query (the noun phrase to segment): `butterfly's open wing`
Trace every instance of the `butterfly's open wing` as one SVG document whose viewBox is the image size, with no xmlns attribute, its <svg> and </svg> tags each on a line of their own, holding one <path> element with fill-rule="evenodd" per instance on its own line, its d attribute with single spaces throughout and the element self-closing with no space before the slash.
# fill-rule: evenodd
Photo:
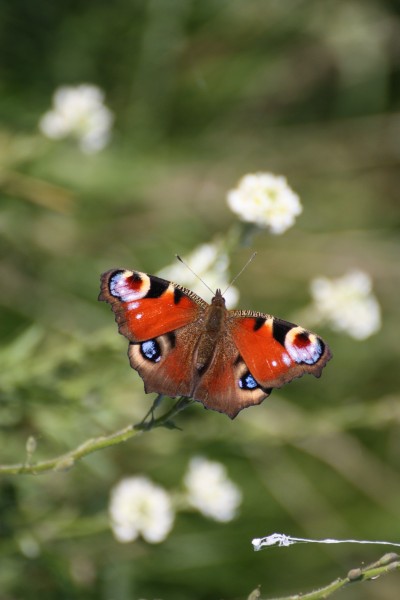
<svg viewBox="0 0 400 600">
<path fill-rule="evenodd" d="M 320 377 L 323 368 L 331 357 L 330 349 L 320 337 L 301 327 L 289 322 L 265 314 L 239 311 L 230 311 L 230 329 L 235 344 L 249 371 L 258 384 L 264 388 L 273 388 L 280 387 L 295 378 L 307 373 Z"/>
<path fill-rule="evenodd" d="M 193 341 L 196 337 L 194 324 L 201 317 L 208 305 L 205 301 L 189 290 L 158 277 L 135 271 L 116 269 L 103 273 L 101 280 L 101 291 L 99 299 L 108 302 L 114 312 L 120 333 L 130 340 L 129 356 L 132 367 L 139 372 L 145 383 L 146 392 L 156 392 L 172 396 L 185 395 L 190 396 L 192 387 L 192 371 L 194 346 Z"/>
<path fill-rule="evenodd" d="M 199 400 L 208 408 L 222 412 L 233 418 L 244 408 L 261 403 L 271 392 L 273 388 L 277 388 L 307 372 L 319 377 L 324 366 L 331 357 L 330 350 L 320 337 L 294 324 L 266 315 L 249 311 L 229 311 L 225 335 L 219 340 L 211 363 L 200 379 L 194 391 L 194 398 Z"/>
<path fill-rule="evenodd" d="M 120 333 L 135 343 L 151 339 L 179 328 L 197 319 L 200 314 L 208 307 L 207 303 L 191 291 L 161 278 L 136 271 L 113 269 L 101 275 L 101 292 L 99 296 L 99 300 L 108 302 L 111 306 L 118 324 Z"/>
</svg>

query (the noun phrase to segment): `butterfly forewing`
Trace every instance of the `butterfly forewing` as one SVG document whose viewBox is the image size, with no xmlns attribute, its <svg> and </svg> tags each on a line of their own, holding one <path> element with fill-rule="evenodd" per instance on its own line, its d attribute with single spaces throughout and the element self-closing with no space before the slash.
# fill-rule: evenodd
<svg viewBox="0 0 400 600">
<path fill-rule="evenodd" d="M 138 342 L 148 340 L 179 328 L 196 320 L 202 311 L 207 307 L 207 303 L 191 291 L 160 278 L 136 271 L 114 269 L 103 274 L 101 281 L 101 292 L 99 299 L 110 303 L 115 314 L 120 332 L 132 342 Z"/>
<path fill-rule="evenodd" d="M 280 387 L 291 380 L 304 374 L 309 373 L 319 377 L 324 366 L 331 357 L 330 350 L 321 338 L 305 329 L 292 323 L 267 315 L 242 311 L 232 311 L 231 328 L 233 339 L 242 357 L 256 381 L 264 387 L 271 388 Z"/>
</svg>

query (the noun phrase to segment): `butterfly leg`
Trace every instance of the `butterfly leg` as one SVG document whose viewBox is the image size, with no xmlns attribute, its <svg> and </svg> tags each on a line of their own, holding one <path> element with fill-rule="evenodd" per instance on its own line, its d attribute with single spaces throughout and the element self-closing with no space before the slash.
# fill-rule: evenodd
<svg viewBox="0 0 400 600">
<path fill-rule="evenodd" d="M 161 402 L 165 395 L 159 394 L 154 401 L 150 409 L 141 422 L 133 426 L 135 430 L 149 431 L 157 427 L 164 427 L 170 429 L 181 429 L 174 423 L 175 422 L 171 419 L 194 402 L 192 398 L 182 396 L 174 403 L 173 407 L 161 416 L 156 418 L 154 412 Z"/>
<path fill-rule="evenodd" d="M 158 394 L 149 410 L 144 417 L 140 423 L 134 425 L 134 429 L 145 430 L 149 430 L 153 428 L 156 421 L 154 414 L 155 410 L 161 405 L 162 400 L 165 396 L 162 394 Z"/>
</svg>

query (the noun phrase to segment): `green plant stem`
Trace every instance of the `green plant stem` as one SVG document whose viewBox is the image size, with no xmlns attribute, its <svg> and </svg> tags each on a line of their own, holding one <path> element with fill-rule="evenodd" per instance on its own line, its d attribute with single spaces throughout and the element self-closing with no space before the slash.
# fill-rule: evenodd
<svg viewBox="0 0 400 600">
<path fill-rule="evenodd" d="M 308 593 L 302 593 L 284 597 L 269 599 L 270 600 L 322 600 L 330 597 L 333 593 L 346 586 L 353 583 L 375 579 L 380 576 L 385 575 L 395 570 L 400 570 L 400 556 L 395 553 L 388 553 L 383 556 L 376 562 L 362 568 L 357 568 L 350 570 L 346 577 L 336 579 L 328 585 Z"/>
<path fill-rule="evenodd" d="M 61 471 L 69 469 L 74 466 L 77 461 L 94 452 L 126 441 L 139 434 L 160 427 L 174 428 L 175 426 L 172 420 L 176 415 L 192 403 L 192 399 L 182 397 L 174 404 L 172 408 L 156 419 L 153 414 L 155 409 L 159 404 L 162 396 L 158 396 L 154 402 L 152 407 L 143 420 L 139 424 L 131 425 L 109 435 L 89 439 L 84 442 L 74 449 L 66 453 L 50 459 L 33 463 L 27 462 L 10 465 L 0 465 L 0 474 L 30 474 L 35 475 L 50 471 Z"/>
</svg>

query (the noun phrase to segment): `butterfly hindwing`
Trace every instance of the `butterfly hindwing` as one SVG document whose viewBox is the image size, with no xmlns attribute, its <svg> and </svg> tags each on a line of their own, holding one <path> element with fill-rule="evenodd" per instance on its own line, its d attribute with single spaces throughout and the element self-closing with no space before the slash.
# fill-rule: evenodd
<svg viewBox="0 0 400 600">
<path fill-rule="evenodd" d="M 144 381 L 146 393 L 153 392 L 162 393 L 171 397 L 182 396 L 193 397 L 193 391 L 199 376 L 195 368 L 194 354 L 196 350 L 196 343 L 199 336 L 195 323 L 191 323 L 177 330 L 138 344 L 130 343 L 128 353 L 131 365 L 140 375 Z"/>
<path fill-rule="evenodd" d="M 256 382 L 238 351 L 231 336 L 228 334 L 218 342 L 211 363 L 200 379 L 194 391 L 194 397 L 203 403 L 206 408 L 223 412 L 233 419 L 242 409 L 252 405 L 259 404 L 270 394 L 271 390 L 263 387 Z"/>
</svg>

